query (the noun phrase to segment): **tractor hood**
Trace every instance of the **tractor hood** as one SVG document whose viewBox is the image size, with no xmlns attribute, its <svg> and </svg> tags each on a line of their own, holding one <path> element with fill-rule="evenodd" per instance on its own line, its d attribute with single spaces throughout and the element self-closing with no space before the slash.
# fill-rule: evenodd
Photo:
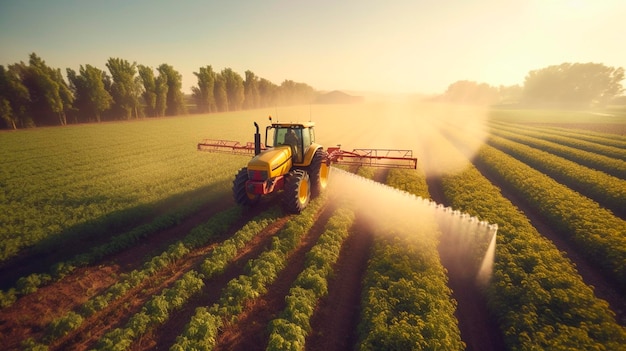
<svg viewBox="0 0 626 351">
<path fill-rule="evenodd" d="M 278 147 L 268 149 L 255 156 L 248 164 L 248 174 L 250 180 L 265 180 L 269 178 L 273 178 L 288 173 L 292 166 L 292 154 L 291 147 L 287 145 Z"/>
</svg>

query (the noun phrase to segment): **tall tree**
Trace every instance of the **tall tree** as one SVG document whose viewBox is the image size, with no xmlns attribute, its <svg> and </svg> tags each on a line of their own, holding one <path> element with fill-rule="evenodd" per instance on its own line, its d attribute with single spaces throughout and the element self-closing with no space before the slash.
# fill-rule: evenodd
<svg viewBox="0 0 626 351">
<path fill-rule="evenodd" d="M 523 91 L 523 98 L 525 103 L 537 105 L 581 107 L 588 107 L 592 105 L 603 105 L 624 91 L 620 81 L 624 80 L 624 69 L 620 67 L 616 68 L 594 63 L 564 63 L 559 65 L 550 66 L 542 69 L 529 72 L 525 79 Z"/>
<path fill-rule="evenodd" d="M 113 99 L 109 93 L 105 88 L 104 82 L 106 74 L 105 72 L 88 64 L 84 66 L 81 64 L 78 75 L 74 70 L 67 68 L 67 75 L 70 82 L 70 87 L 75 97 L 75 105 L 79 110 L 79 117 L 82 117 L 82 121 L 88 122 L 94 119 L 97 123 L 101 121 L 101 114 L 111 106 Z"/>
<path fill-rule="evenodd" d="M 485 83 L 479 83 L 471 81 L 464 80 L 458 81 L 450 85 L 447 89 L 442 98 L 448 102 L 463 104 L 488 105 L 498 102 L 499 98 L 499 93 L 498 88 L 493 87 Z"/>
<path fill-rule="evenodd" d="M 221 73 L 222 78 L 224 79 L 224 83 L 228 102 L 227 111 L 233 111 L 240 110 L 242 106 L 244 99 L 244 89 L 243 78 L 239 74 L 235 72 L 230 68 L 225 68 Z"/>
<path fill-rule="evenodd" d="M 17 127 L 27 127 L 32 125 L 32 121 L 27 114 L 28 106 L 30 102 L 30 96 L 27 88 L 22 83 L 14 68 L 10 67 L 7 69 L 0 64 L 0 118 L 4 120 L 8 128 L 13 129 L 17 129 Z"/>
<path fill-rule="evenodd" d="M 69 88 L 63 79 L 60 70 L 51 68 L 39 57 L 33 52 L 29 57 L 29 61 L 28 65 L 22 62 L 13 66 L 13 68 L 23 84 L 28 90 L 30 98 L 29 113 L 35 125 L 64 125 L 67 123 L 66 116 L 66 112 L 72 108 L 73 97 Z"/>
<path fill-rule="evenodd" d="M 315 95 L 315 90 L 311 87 L 304 83 L 300 83 L 289 80 L 284 80 L 279 89 L 279 102 L 284 105 L 305 104 L 311 103 L 314 99 Z"/>
<path fill-rule="evenodd" d="M 260 107 L 259 79 L 252 71 L 248 70 L 245 72 L 244 91 L 245 98 L 244 101 L 244 108 L 248 109 L 252 109 Z"/>
<path fill-rule="evenodd" d="M 162 77 L 164 77 L 167 85 L 166 102 L 166 109 L 165 114 L 169 116 L 173 116 L 186 113 L 186 109 L 184 100 L 184 96 L 182 92 L 182 75 L 175 70 L 172 66 L 166 64 L 162 64 L 157 69 Z"/>
<path fill-rule="evenodd" d="M 217 111 L 229 111 L 229 103 L 227 94 L 226 85 L 225 79 L 221 73 L 215 75 L 216 76 L 214 88 L 214 95 Z"/>
<path fill-rule="evenodd" d="M 260 98 L 260 107 L 270 107 L 275 106 L 278 102 L 277 98 L 278 96 L 278 91 L 279 87 L 275 84 L 264 78 L 260 78 L 258 86 Z"/>
<path fill-rule="evenodd" d="M 156 87 L 156 80 L 153 69 L 150 67 L 139 65 L 137 67 L 139 76 L 143 85 L 143 91 L 141 95 L 144 101 L 146 108 L 145 112 L 147 116 L 152 117 L 156 116 L 156 102 L 157 98 Z"/>
<path fill-rule="evenodd" d="M 214 94 L 216 75 L 211 66 L 209 65 L 205 67 L 200 67 L 199 72 L 194 72 L 194 74 L 198 80 L 198 87 L 192 87 L 193 96 L 196 102 L 198 112 L 203 113 L 212 112 L 216 110 L 215 98 Z"/>
<path fill-rule="evenodd" d="M 167 99 L 169 88 L 167 82 L 167 77 L 160 74 L 155 78 L 155 84 L 156 104 L 155 109 L 156 116 L 161 117 L 165 116 L 167 105 Z"/>
<path fill-rule="evenodd" d="M 116 107 L 123 115 L 124 119 L 130 119 L 133 115 L 137 118 L 139 115 L 139 98 L 141 90 L 141 86 L 137 74 L 137 65 L 134 61 L 131 65 L 129 61 L 118 58 L 109 58 L 106 65 L 112 77 L 111 89 L 110 93 L 113 98 Z"/>
</svg>

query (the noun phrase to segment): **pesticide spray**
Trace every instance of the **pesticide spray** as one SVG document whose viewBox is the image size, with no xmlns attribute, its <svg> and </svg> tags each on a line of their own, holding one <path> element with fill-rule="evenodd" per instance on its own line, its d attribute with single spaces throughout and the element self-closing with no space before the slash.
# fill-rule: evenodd
<svg viewBox="0 0 626 351">
<path fill-rule="evenodd" d="M 402 232 L 417 233 L 416 229 L 426 223 L 435 221 L 438 225 L 442 240 L 440 246 L 445 254 L 451 259 L 457 268 L 455 274 L 463 274 L 465 279 L 472 279 L 479 285 L 484 286 L 489 282 L 492 272 L 496 243 L 497 225 L 488 223 L 477 218 L 426 199 L 339 169 L 333 168 L 327 191 L 338 201 L 346 201 L 356 208 L 359 213 L 366 217 L 367 223 L 378 233 L 394 227 L 413 228 Z M 419 235 L 424 235 L 422 230 Z M 437 235 L 436 231 L 431 235 Z"/>
</svg>

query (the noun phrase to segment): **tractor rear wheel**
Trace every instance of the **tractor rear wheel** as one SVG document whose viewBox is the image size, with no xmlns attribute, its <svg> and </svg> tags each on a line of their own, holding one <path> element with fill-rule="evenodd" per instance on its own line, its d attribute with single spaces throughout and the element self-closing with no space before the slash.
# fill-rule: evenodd
<svg viewBox="0 0 626 351">
<path fill-rule="evenodd" d="M 326 151 L 325 151 L 320 148 L 315 153 L 312 160 L 308 170 L 309 172 L 311 184 L 311 191 L 313 196 L 317 196 L 323 191 L 324 191 L 328 184 L 328 179 L 330 172 L 330 167 L 327 162 L 328 155 Z"/>
<path fill-rule="evenodd" d="M 233 182 L 233 195 L 236 203 L 243 206 L 252 206 L 256 204 L 260 199 L 260 195 L 256 194 L 248 193 L 246 187 L 246 182 L 249 180 L 247 167 L 243 167 L 245 168 L 240 169 Z"/>
<path fill-rule="evenodd" d="M 303 170 L 293 170 L 291 174 L 287 178 L 285 184 L 283 201 L 287 210 L 292 213 L 299 213 L 303 211 L 309 203 L 311 196 L 311 186 L 309 176 L 307 172 Z"/>
</svg>

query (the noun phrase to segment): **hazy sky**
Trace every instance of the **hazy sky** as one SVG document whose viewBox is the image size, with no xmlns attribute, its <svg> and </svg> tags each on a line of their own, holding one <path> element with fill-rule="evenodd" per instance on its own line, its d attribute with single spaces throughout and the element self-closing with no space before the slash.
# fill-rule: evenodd
<svg viewBox="0 0 626 351">
<path fill-rule="evenodd" d="M 0 64 L 5 65 L 28 60 L 28 54 L 35 52 L 54 68 L 77 70 L 81 64 L 90 64 L 105 70 L 107 58 L 116 57 L 154 67 L 164 63 L 172 65 L 183 77 L 183 88 L 187 93 L 198 82 L 193 74 L 202 66 L 211 65 L 216 72 L 228 67 L 242 75 L 248 70 L 277 84 L 287 79 L 309 84 L 318 90 L 346 90 L 421 93 L 441 93 L 456 80 L 469 80 L 497 85 L 522 84 L 528 71 L 566 62 L 594 62 L 616 67 L 626 67 L 625 26 L 626 0 L 351 0 L 263 1 L 241 0 L 210 1 L 112 0 L 0 0 Z"/>
</svg>

